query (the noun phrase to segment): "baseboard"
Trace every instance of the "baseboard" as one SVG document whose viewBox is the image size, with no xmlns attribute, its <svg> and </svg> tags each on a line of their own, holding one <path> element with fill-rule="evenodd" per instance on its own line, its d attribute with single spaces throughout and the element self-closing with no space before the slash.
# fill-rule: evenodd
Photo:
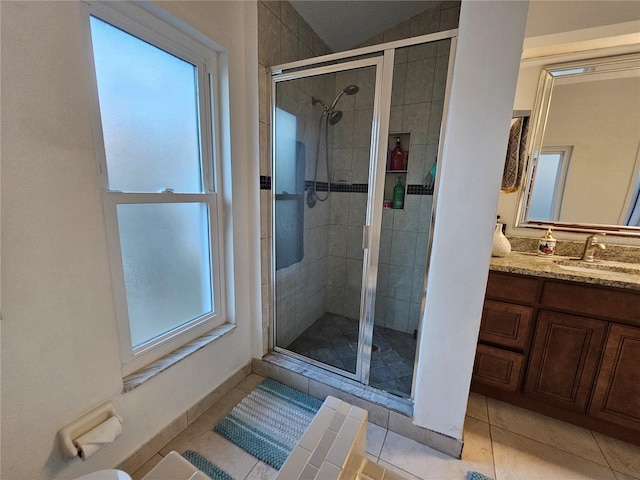
<svg viewBox="0 0 640 480">
<path fill-rule="evenodd" d="M 251 363 L 247 363 L 216 388 L 172 421 L 157 434 L 150 439 L 125 460 L 119 464 L 116 468 L 129 473 L 134 472 L 140 468 L 156 454 L 167 444 L 197 419 L 201 415 L 210 408 L 237 385 L 252 372 L 252 368 Z"/>
</svg>

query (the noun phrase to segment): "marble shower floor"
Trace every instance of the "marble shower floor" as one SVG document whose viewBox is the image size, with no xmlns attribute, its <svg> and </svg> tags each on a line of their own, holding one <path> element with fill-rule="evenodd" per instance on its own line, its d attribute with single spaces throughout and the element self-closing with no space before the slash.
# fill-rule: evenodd
<svg viewBox="0 0 640 480">
<path fill-rule="evenodd" d="M 287 349 L 294 352 L 355 374 L 358 340 L 358 320 L 326 312 L 290 344 Z M 405 398 L 410 396 L 416 347 L 416 342 L 413 335 L 377 325 L 374 328 L 372 356 L 370 374 L 370 385 Z"/>
<path fill-rule="evenodd" d="M 409 480 L 465 480 L 467 470 L 477 471 L 497 480 L 640 480 L 640 448 L 570 424 L 472 393 L 469 398 L 464 428 L 464 448 L 461 460 L 455 459 L 377 425 L 368 423 L 366 450 L 368 459 L 394 471 Z M 139 480 L 172 449 L 181 453 L 189 449 L 197 451 L 233 476 L 237 480 L 272 480 L 278 472 L 215 433 L 212 427 L 225 415 L 264 378 L 252 373 L 165 446 L 148 462 L 135 472 L 128 472 L 134 480 Z"/>
</svg>

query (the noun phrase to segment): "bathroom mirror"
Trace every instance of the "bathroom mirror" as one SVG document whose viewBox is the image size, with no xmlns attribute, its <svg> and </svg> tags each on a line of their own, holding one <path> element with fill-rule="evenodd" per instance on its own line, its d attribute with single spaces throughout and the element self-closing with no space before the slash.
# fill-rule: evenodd
<svg viewBox="0 0 640 480">
<path fill-rule="evenodd" d="M 640 236 L 640 53 L 553 65 L 543 68 L 532 118 L 529 152 L 529 162 L 521 195 L 518 222 L 519 227 L 546 228 L 550 226 L 556 229 L 582 231 L 603 231 L 620 235 Z"/>
</svg>

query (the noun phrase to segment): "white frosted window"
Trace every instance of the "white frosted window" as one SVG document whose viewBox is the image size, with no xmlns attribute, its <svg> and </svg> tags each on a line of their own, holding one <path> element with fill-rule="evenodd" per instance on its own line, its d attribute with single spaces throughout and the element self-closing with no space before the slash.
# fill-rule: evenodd
<svg viewBox="0 0 640 480">
<path fill-rule="evenodd" d="M 109 189 L 127 192 L 158 192 L 169 188 L 177 192 L 199 192 L 203 191 L 200 161 L 199 120 L 197 82 L 197 67 L 146 42 L 92 16 L 91 29 L 105 152 L 107 163 Z"/>
<path fill-rule="evenodd" d="M 559 220 L 564 188 L 564 177 L 566 174 L 568 159 L 568 151 L 543 151 L 539 156 L 536 166 L 534 181 L 530 199 L 529 214 L 529 220 L 546 221 L 555 221 Z"/>
<path fill-rule="evenodd" d="M 127 3 L 126 14 L 115 13 L 120 2 L 106 2 L 90 7 L 89 23 L 93 50 L 98 108 L 101 130 L 95 135 L 100 171 L 123 367 L 123 373 L 127 375 L 225 323 L 223 291 L 220 276 L 224 271 L 223 236 L 217 229 L 221 207 L 218 201 L 213 178 L 216 166 L 212 157 L 219 137 L 212 128 L 217 94 L 213 87 L 217 80 L 217 51 L 171 25 Z M 227 123 L 223 116 L 216 115 L 222 125 Z M 130 12 L 135 18 L 126 19 Z"/>
<path fill-rule="evenodd" d="M 293 115 L 280 108 L 276 108 L 276 137 L 275 141 L 276 155 L 276 165 L 277 173 L 274 180 L 276 193 L 298 193 L 299 187 L 296 183 L 296 174 L 298 170 L 296 149 L 297 127 L 297 118 Z M 304 183 L 301 188 L 304 189 Z"/>
<path fill-rule="evenodd" d="M 210 267 L 208 205 L 204 203 L 121 204 L 117 206 L 117 213 L 132 346 L 136 347 L 204 315 L 213 310 Z"/>
</svg>

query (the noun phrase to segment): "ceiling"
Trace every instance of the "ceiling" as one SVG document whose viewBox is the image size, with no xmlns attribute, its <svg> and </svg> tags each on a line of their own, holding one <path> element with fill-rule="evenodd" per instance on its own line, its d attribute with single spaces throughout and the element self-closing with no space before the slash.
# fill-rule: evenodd
<svg viewBox="0 0 640 480">
<path fill-rule="evenodd" d="M 439 1 L 371 0 L 289 0 L 291 4 L 311 27 L 334 52 L 348 50 L 369 39 L 375 35 L 440 3 Z M 525 37 L 529 38 L 593 28 L 597 29 L 604 26 L 640 21 L 640 2 L 635 0 L 531 0 Z"/>
<path fill-rule="evenodd" d="M 335 0 L 331 1 L 321 0 L 290 0 L 290 3 L 311 27 L 329 47 L 334 52 L 348 50 L 365 41 L 377 34 L 410 18 L 439 3 L 438 1 L 368 0 Z"/>
</svg>

